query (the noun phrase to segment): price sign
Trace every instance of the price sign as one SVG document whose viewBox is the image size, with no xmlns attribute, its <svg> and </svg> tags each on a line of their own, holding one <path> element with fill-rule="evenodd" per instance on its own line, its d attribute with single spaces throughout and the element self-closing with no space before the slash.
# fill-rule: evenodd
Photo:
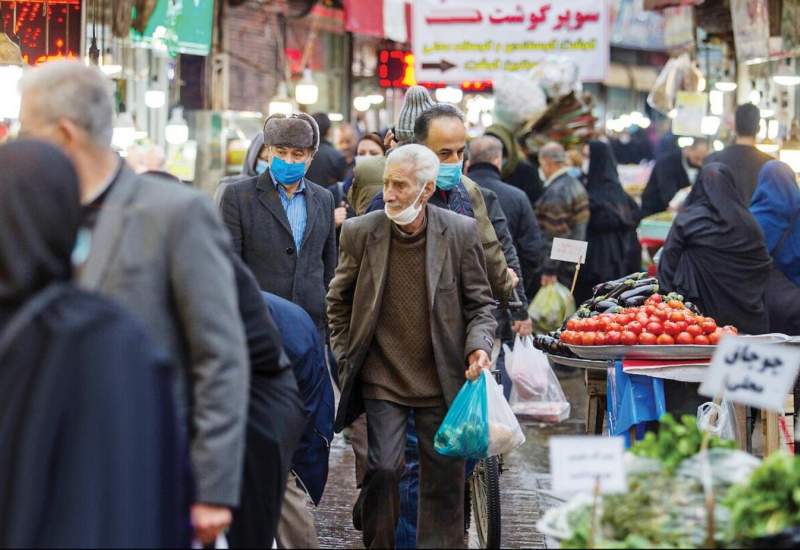
<svg viewBox="0 0 800 550">
<path fill-rule="evenodd" d="M 593 437 L 565 436 L 550 438 L 550 459 L 553 490 L 558 493 L 590 492 L 598 489 L 602 493 L 618 493 L 628 491 L 624 467 L 624 440 L 619 437 Z"/>
<path fill-rule="evenodd" d="M 750 343 L 743 339 L 728 336 L 721 341 L 715 353 L 705 380 L 699 390 L 701 394 L 712 397 L 720 397 L 742 404 L 779 413 L 784 411 L 785 396 L 791 391 L 800 369 L 800 349 L 793 346 L 778 344 L 764 344 Z"/>
<path fill-rule="evenodd" d="M 588 246 L 588 242 L 559 238 L 554 238 L 551 253 L 551 259 L 555 260 L 568 262 L 577 264 L 581 264 L 585 263 Z"/>
</svg>

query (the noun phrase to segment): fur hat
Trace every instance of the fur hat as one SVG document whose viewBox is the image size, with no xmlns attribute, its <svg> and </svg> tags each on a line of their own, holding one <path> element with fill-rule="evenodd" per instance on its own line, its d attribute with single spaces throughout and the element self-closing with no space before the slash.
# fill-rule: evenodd
<svg viewBox="0 0 800 550">
<path fill-rule="evenodd" d="M 268 146 L 282 146 L 318 150 L 320 142 L 319 128 L 315 120 L 306 113 L 298 113 L 287 116 L 283 114 L 274 114 L 266 119 L 263 130 L 264 138 L 264 144 Z"/>
<path fill-rule="evenodd" d="M 421 114 L 435 105 L 427 89 L 421 86 L 413 86 L 408 89 L 405 96 L 404 102 L 399 114 L 399 118 L 395 130 L 395 137 L 399 143 L 414 141 L 414 129 L 416 120 Z"/>
</svg>

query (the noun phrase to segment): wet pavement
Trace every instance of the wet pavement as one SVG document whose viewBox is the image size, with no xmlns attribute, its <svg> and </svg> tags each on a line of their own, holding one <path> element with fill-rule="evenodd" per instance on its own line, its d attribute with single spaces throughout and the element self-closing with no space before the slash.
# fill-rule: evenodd
<svg viewBox="0 0 800 550">
<path fill-rule="evenodd" d="M 570 419 L 558 425 L 528 424 L 522 425 L 527 439 L 525 445 L 508 455 L 505 460 L 505 469 L 501 478 L 502 548 L 548 548 L 546 538 L 536 530 L 536 523 L 548 505 L 548 500 L 539 490 L 549 488 L 549 455 L 548 438 L 553 435 L 575 435 L 584 433 L 585 423 L 586 396 L 582 376 L 561 377 L 562 386 L 572 406 Z M 355 486 L 354 461 L 352 451 L 338 434 L 332 447 L 329 479 L 324 498 L 315 512 L 320 542 L 322 548 L 362 548 L 361 534 L 352 527 L 352 506 L 358 496 Z M 470 548 L 477 548 L 474 527 L 470 537 Z"/>
</svg>

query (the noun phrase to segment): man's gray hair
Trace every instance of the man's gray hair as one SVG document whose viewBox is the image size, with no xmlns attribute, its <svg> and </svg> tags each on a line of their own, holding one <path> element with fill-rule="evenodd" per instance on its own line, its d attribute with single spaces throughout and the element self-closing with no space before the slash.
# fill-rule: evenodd
<svg viewBox="0 0 800 550">
<path fill-rule="evenodd" d="M 502 160 L 503 152 L 503 146 L 501 141 L 496 137 L 489 135 L 485 135 L 472 140 L 469 145 L 469 153 L 470 163 L 473 165 L 480 163 L 493 163 L 498 160 Z"/>
<path fill-rule="evenodd" d="M 48 62 L 24 74 L 19 85 L 22 96 L 30 95 L 34 98 L 34 107 L 42 118 L 48 122 L 56 122 L 60 119 L 67 119 L 87 132 L 92 142 L 98 146 L 109 147 L 112 140 L 114 108 L 109 79 L 97 68 L 87 66 L 78 61 L 67 60 Z"/>
<path fill-rule="evenodd" d="M 407 166 L 413 166 L 413 171 L 416 176 L 418 188 L 422 188 L 427 182 L 435 181 L 438 175 L 440 162 L 436 155 L 429 149 L 424 146 L 416 144 L 409 144 L 397 148 L 388 155 L 386 162 L 386 168 L 393 164 L 401 164 Z"/>
<path fill-rule="evenodd" d="M 556 142 L 549 142 L 539 149 L 538 155 L 540 159 L 545 158 L 557 163 L 565 164 L 567 160 L 566 156 L 566 152 L 563 146 Z"/>
</svg>

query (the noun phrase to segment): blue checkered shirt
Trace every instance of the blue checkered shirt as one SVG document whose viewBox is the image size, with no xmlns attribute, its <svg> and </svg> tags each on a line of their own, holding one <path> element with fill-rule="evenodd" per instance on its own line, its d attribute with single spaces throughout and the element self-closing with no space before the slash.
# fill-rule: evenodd
<svg viewBox="0 0 800 550">
<path fill-rule="evenodd" d="M 279 194 L 280 200 L 289 222 L 292 231 L 296 252 L 299 255 L 307 223 L 307 214 L 305 190 L 306 192 L 305 180 L 301 180 L 301 182 L 294 194 L 290 198 L 286 191 L 285 187 L 281 184 L 273 177 L 272 180 Z"/>
</svg>

